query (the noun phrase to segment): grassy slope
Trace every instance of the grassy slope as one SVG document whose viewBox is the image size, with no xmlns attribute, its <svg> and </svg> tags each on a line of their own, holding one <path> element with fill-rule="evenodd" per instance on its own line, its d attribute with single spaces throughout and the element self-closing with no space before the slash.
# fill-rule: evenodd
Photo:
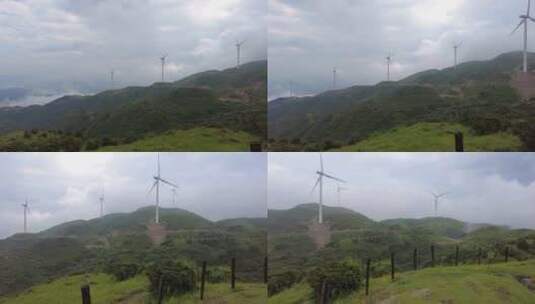
<svg viewBox="0 0 535 304">
<path fill-rule="evenodd" d="M 195 128 L 188 130 L 179 130 L 156 136 L 146 138 L 129 144 L 123 145 L 103 147 L 99 151 L 186 151 L 249 151 L 251 142 L 258 141 L 258 138 L 245 132 L 237 132 L 223 129 L 207 128 Z"/>
<path fill-rule="evenodd" d="M 443 151 L 445 152 L 454 150 L 454 137 L 451 132 L 460 131 L 464 133 L 464 140 L 465 150 L 469 152 L 484 151 L 517 151 L 521 149 L 522 143 L 518 137 L 509 133 L 497 133 L 489 135 L 479 136 L 474 135 L 472 130 L 464 126 L 458 124 L 440 123 L 420 123 L 407 127 L 401 127 L 382 133 L 377 133 L 369 138 L 354 145 L 343 147 L 334 151 L 342 151 L 346 152 L 353 151 L 423 151 Z"/>
<path fill-rule="evenodd" d="M 389 276 L 373 279 L 370 283 L 370 296 L 367 302 L 363 290 L 334 302 L 338 304 L 361 303 L 488 303 L 535 303 L 535 294 L 518 282 L 515 276 L 526 276 L 535 277 L 535 261 L 505 263 L 481 266 L 471 265 L 456 267 L 429 268 L 415 272 L 407 272 L 398 274 L 396 281 L 392 283 Z M 269 299 L 268 303 L 286 304 L 303 303 L 314 303 L 310 300 L 311 290 L 304 282 Z"/>
<path fill-rule="evenodd" d="M 148 282 L 144 276 L 138 276 L 129 280 L 121 282 L 117 282 L 110 276 L 103 274 L 91 274 L 89 280 L 91 283 L 91 289 L 92 303 L 98 304 L 121 303 L 144 303 L 148 296 L 146 291 L 148 287 Z M 80 287 L 86 280 L 84 275 L 77 275 L 56 280 L 49 283 L 36 286 L 24 293 L 14 298 L 0 298 L 0 304 L 52 303 L 61 304 L 81 303 Z M 265 303 L 266 295 L 266 289 L 264 284 L 244 283 L 237 282 L 236 291 L 231 291 L 228 284 L 208 284 L 205 290 L 206 304 L 211 299 L 218 299 L 217 303 L 224 304 L 229 303 L 246 303 L 248 304 Z M 172 303 L 201 303 L 198 299 L 198 292 L 192 294 L 170 299 L 165 302 Z"/>
</svg>

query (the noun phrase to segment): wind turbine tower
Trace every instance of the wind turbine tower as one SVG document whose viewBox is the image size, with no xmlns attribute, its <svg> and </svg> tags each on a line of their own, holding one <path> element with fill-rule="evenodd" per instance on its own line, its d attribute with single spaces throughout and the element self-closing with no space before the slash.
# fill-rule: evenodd
<svg viewBox="0 0 535 304">
<path fill-rule="evenodd" d="M 341 187 L 340 184 L 337 184 L 337 192 L 338 206 L 342 205 L 341 204 L 341 193 L 342 191 L 346 191 L 347 189 L 348 188 Z"/>
<path fill-rule="evenodd" d="M 461 45 L 462 47 L 462 42 L 461 42 L 457 44 L 454 44 L 453 49 L 454 47 L 454 67 L 456 68 L 458 64 L 458 49 Z"/>
<path fill-rule="evenodd" d="M 392 60 L 392 54 L 390 54 L 386 57 L 387 63 L 387 81 L 390 81 L 391 80 L 390 69 L 391 64 Z"/>
<path fill-rule="evenodd" d="M 24 209 L 24 233 L 27 233 L 28 231 L 27 220 L 27 216 L 29 212 L 29 206 L 27 198 L 25 201 L 22 205 Z"/>
<path fill-rule="evenodd" d="M 111 83 L 111 87 L 113 90 L 115 86 L 114 83 L 115 70 L 113 69 L 111 69 L 110 76 Z"/>
<path fill-rule="evenodd" d="M 337 79 L 336 79 L 337 73 L 337 69 L 335 66 L 333 69 L 333 89 L 336 90 L 337 85 L 337 81 L 336 83 Z"/>
<path fill-rule="evenodd" d="M 435 217 L 439 216 L 438 215 L 438 206 L 440 199 L 441 199 L 447 195 L 449 193 L 442 193 L 438 194 L 433 192 L 431 192 L 434 198 L 434 205 Z"/>
<path fill-rule="evenodd" d="M 318 223 L 321 224 L 323 223 L 323 186 L 324 178 L 330 179 L 341 183 L 345 183 L 345 181 L 329 174 L 325 173 L 323 163 L 322 155 L 320 152 L 320 170 L 315 172 L 318 176 L 317 180 L 312 190 L 313 192 L 318 185 L 319 185 L 319 206 Z"/>
<path fill-rule="evenodd" d="M 524 28 L 524 36 L 523 57 L 523 71 L 526 75 L 528 71 L 528 54 L 527 50 L 528 46 L 528 25 L 529 21 L 535 22 L 535 20 L 530 14 L 531 0 L 528 0 L 527 13 L 524 15 L 520 15 L 519 17 L 521 20 L 517 27 L 515 28 L 511 34 L 511 35 L 515 33 L 523 24 Z"/>
<path fill-rule="evenodd" d="M 103 194 L 99 197 L 100 207 L 100 217 L 103 217 L 104 215 L 104 196 Z"/>
<path fill-rule="evenodd" d="M 156 189 L 156 204 L 155 219 L 155 223 L 159 224 L 159 202 L 160 204 L 159 197 L 160 183 L 166 184 L 167 185 L 173 188 L 178 188 L 178 186 L 162 178 L 160 172 L 160 156 L 158 152 L 157 161 L 157 175 L 153 176 L 154 182 L 150 190 L 149 189 L 149 193 Z"/>
<path fill-rule="evenodd" d="M 241 48 L 242 46 L 245 42 L 245 40 L 241 41 L 237 41 L 235 47 L 236 45 L 237 53 L 237 68 L 239 69 L 241 64 L 240 59 L 241 61 Z"/>
<path fill-rule="evenodd" d="M 160 57 L 161 63 L 161 81 L 164 82 L 165 78 L 164 79 L 165 63 L 166 59 L 168 56 L 167 54 Z"/>
</svg>

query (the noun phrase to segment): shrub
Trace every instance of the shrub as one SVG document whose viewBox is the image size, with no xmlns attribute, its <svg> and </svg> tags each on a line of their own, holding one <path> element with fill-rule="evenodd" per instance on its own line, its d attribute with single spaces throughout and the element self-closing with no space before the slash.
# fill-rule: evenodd
<svg viewBox="0 0 535 304">
<path fill-rule="evenodd" d="M 108 263 L 105 267 L 104 272 L 114 276 L 117 281 L 123 281 L 133 277 L 137 275 L 141 271 L 141 267 L 139 265 L 132 263 L 123 263 L 114 261 Z"/>
<path fill-rule="evenodd" d="M 330 297 L 335 298 L 339 296 L 345 295 L 358 290 L 361 284 L 360 264 L 353 260 L 349 259 L 341 262 L 333 262 L 325 264 L 312 270 L 307 276 L 307 281 L 314 291 L 316 299 L 318 299 L 321 293 L 322 286 L 324 282 L 328 286 Z"/>
<path fill-rule="evenodd" d="M 148 264 L 146 268 L 146 274 L 149 280 L 149 289 L 152 295 L 157 297 L 159 294 L 160 286 L 165 298 L 177 295 L 181 295 L 193 291 L 196 287 L 197 279 L 196 277 L 195 266 L 185 261 L 180 260 L 162 259 L 158 261 Z"/>
<path fill-rule="evenodd" d="M 293 271 L 287 271 L 280 274 L 274 275 L 269 278 L 268 291 L 268 296 L 272 296 L 282 291 L 291 287 L 302 279 L 302 275 L 300 273 Z"/>
</svg>

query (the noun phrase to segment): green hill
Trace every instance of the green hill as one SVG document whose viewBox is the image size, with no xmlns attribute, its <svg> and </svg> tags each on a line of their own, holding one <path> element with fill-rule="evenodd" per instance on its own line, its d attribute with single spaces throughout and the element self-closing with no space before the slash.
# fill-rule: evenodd
<svg viewBox="0 0 535 304">
<path fill-rule="evenodd" d="M 491 60 L 464 63 L 455 68 L 422 72 L 397 82 L 383 82 L 373 86 L 356 86 L 339 90 L 325 92 L 316 96 L 299 98 L 281 98 L 268 103 L 268 117 L 270 150 L 274 151 L 297 150 L 328 150 L 334 148 L 358 144 L 369 138 L 371 142 L 364 142 L 360 148 L 366 150 L 385 149 L 416 149 L 413 151 L 424 151 L 435 148 L 446 151 L 451 150 L 454 144 L 450 134 L 448 148 L 443 147 L 442 139 L 445 135 L 428 133 L 422 135 L 431 137 L 438 136 L 438 139 L 426 138 L 421 145 L 422 138 L 409 135 L 420 135 L 415 132 L 391 132 L 381 138 L 372 138 L 375 134 L 387 132 L 396 128 L 403 128 L 423 123 L 445 123 L 468 129 L 469 140 L 465 146 L 467 150 L 487 149 L 492 150 L 511 149 L 518 150 L 535 148 L 535 128 L 531 128 L 535 106 L 533 101 L 522 100 L 519 93 L 518 85 L 513 80 L 521 61 L 521 53 L 515 52 L 501 55 Z M 493 135 L 494 137 L 471 140 L 471 136 L 484 136 Z M 535 67 L 535 54 L 530 54 L 529 60 Z M 388 146 L 383 141 L 395 141 Z M 521 138 L 520 146 L 514 136 Z"/>
<path fill-rule="evenodd" d="M 443 267 L 431 268 L 398 274 L 396 279 L 393 283 L 389 276 L 372 279 L 370 283 L 370 296 L 365 296 L 363 291 L 337 299 L 332 302 L 336 304 L 355 303 L 497 303 L 533 303 L 535 299 L 535 293 L 520 282 L 522 278 L 535 278 L 535 261 L 529 261 L 479 266 L 475 265 L 468 265 L 456 267 Z M 299 284 L 292 288 L 270 298 L 268 303 L 286 304 L 297 303 L 315 303 L 312 299 L 312 291 L 306 284 Z"/>
<path fill-rule="evenodd" d="M 96 95 L 80 96 L 66 96 L 47 104 L 24 107 L 0 108 L 0 134 L 13 137 L 13 132 L 22 131 L 43 134 L 51 131 L 71 136 L 66 139 L 69 149 L 76 145 L 81 150 L 95 150 L 102 146 L 114 146 L 120 144 L 131 143 L 137 140 L 171 131 L 208 127 L 225 129 L 246 133 L 253 137 L 264 139 L 266 132 L 267 61 L 259 61 L 242 65 L 239 69 L 233 68 L 221 71 L 211 71 L 200 73 L 172 83 L 156 83 L 148 87 L 130 87 L 102 92 Z M 15 141 L 11 140 L 8 146 L 1 144 L 8 139 L 0 139 L 0 150 L 24 150 L 31 146 L 28 142 L 30 134 Z M 40 147 L 44 149 L 56 146 L 46 144 L 46 139 Z M 57 150 L 69 150 L 65 147 Z"/>
<path fill-rule="evenodd" d="M 33 287 L 18 296 L 0 298 L 0 304 L 53 303 L 62 304 L 81 303 L 81 297 L 80 286 L 89 282 L 91 289 L 92 303 L 99 304 L 120 303 L 127 304 L 138 304 L 147 303 L 151 300 L 147 292 L 148 282 L 145 276 L 137 276 L 128 280 L 119 282 L 109 275 L 101 274 L 91 274 L 86 277 L 85 275 L 78 275 L 66 277 Z M 255 304 L 265 303 L 265 285 L 258 283 L 248 283 L 238 282 L 235 291 L 231 290 L 229 284 L 223 283 L 214 284 L 208 283 L 205 288 L 205 302 L 217 300 L 220 304 L 248 303 Z M 168 299 L 163 303 L 202 303 L 199 299 L 199 290 L 194 293 Z"/>
<path fill-rule="evenodd" d="M 484 135 L 479 135 L 472 129 L 459 124 L 445 123 L 418 123 L 408 127 L 397 127 L 382 133 L 373 134 L 368 138 L 351 145 L 344 146 L 331 151 L 348 152 L 352 151 L 365 152 L 372 151 L 395 152 L 427 151 L 432 152 L 442 151 L 445 152 L 452 152 L 455 150 L 453 133 L 461 131 L 464 135 L 465 152 L 482 152 L 495 151 L 499 152 L 518 151 L 522 149 L 523 144 L 519 137 L 509 132 L 501 132 Z"/>
<path fill-rule="evenodd" d="M 153 227 L 154 207 L 144 207 L 131 213 L 113 214 L 90 220 L 81 220 L 64 223 L 35 234 L 18 234 L 0 241 L 0 263 L 4 265 L 0 274 L 0 297 L 4 295 L 14 295 L 34 285 L 72 274 L 91 272 L 100 272 L 126 265 L 141 270 L 147 265 L 162 258 L 183 259 L 199 266 L 202 261 L 208 262 L 211 267 L 228 267 L 229 262 L 234 256 L 238 261 L 236 270 L 238 279 L 247 282 L 261 282 L 263 278 L 263 265 L 265 253 L 265 219 L 230 219 L 219 222 L 212 222 L 186 210 L 175 208 L 160 208 L 160 216 L 161 226 Z M 163 236 L 163 241 L 156 241 Z"/>
</svg>

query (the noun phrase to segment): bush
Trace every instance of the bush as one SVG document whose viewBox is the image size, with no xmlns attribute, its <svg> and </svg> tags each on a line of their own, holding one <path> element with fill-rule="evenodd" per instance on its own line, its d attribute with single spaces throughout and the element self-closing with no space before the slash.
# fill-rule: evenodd
<svg viewBox="0 0 535 304">
<path fill-rule="evenodd" d="M 104 272 L 114 276 L 117 281 L 123 281 L 133 277 L 140 273 L 141 269 L 139 265 L 131 263 L 109 262 L 105 267 Z"/>
<path fill-rule="evenodd" d="M 319 299 L 323 283 L 324 282 L 328 287 L 330 298 L 335 298 L 358 290 L 361 285 L 360 263 L 349 259 L 341 262 L 332 262 L 316 268 L 307 275 L 307 280 L 314 292 L 316 299 Z"/>
<path fill-rule="evenodd" d="M 282 291 L 291 287 L 302 279 L 302 275 L 300 273 L 293 271 L 287 271 L 280 274 L 274 275 L 269 278 L 268 291 L 268 296 L 272 296 Z"/>
<path fill-rule="evenodd" d="M 146 268 L 146 274 L 149 280 L 149 289 L 152 295 L 156 297 L 159 295 L 160 283 L 165 298 L 177 295 L 181 295 L 195 290 L 197 283 L 195 268 L 195 266 L 187 262 L 180 260 L 163 259 L 156 262 L 150 263 Z"/>
<path fill-rule="evenodd" d="M 230 272 L 227 267 L 212 267 L 208 269 L 207 270 L 207 281 L 210 283 L 220 283 L 224 282 L 227 277 L 230 277 Z"/>
</svg>

